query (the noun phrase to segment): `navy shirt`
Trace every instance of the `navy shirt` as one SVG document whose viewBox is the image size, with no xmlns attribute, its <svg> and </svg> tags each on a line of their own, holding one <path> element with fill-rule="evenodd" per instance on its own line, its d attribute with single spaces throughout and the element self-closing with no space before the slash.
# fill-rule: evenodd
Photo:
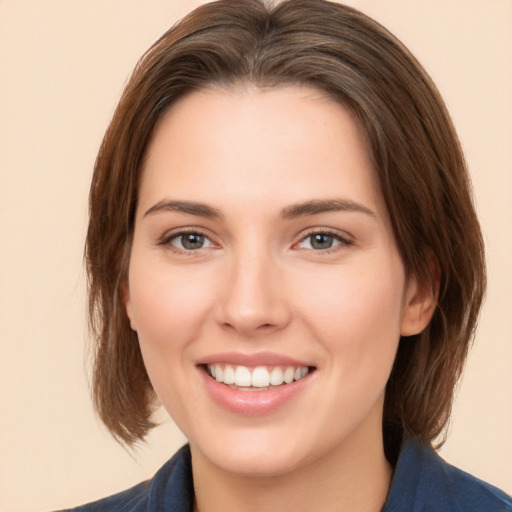
<svg viewBox="0 0 512 512">
<path fill-rule="evenodd" d="M 512 498 L 496 488 L 446 463 L 429 446 L 406 440 L 402 446 L 393 478 L 390 491 L 382 512 L 512 512 Z M 190 450 L 188 445 L 180 449 L 156 474 L 152 480 L 140 484 L 126 491 L 84 506 L 73 509 L 73 512 L 191 512 L 193 505 L 193 487 Z"/>
</svg>

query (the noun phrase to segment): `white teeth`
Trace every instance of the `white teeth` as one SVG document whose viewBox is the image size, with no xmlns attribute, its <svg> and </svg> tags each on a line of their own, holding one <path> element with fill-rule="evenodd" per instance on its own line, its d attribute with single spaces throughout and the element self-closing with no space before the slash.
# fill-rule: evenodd
<svg viewBox="0 0 512 512">
<path fill-rule="evenodd" d="M 235 382 L 235 372 L 232 366 L 228 365 L 224 368 L 224 383 L 227 384 L 234 384 Z"/>
<path fill-rule="evenodd" d="M 284 372 L 283 378 L 284 382 L 288 384 L 292 382 L 293 382 L 295 370 L 291 367 L 287 367 L 285 371 Z"/>
<path fill-rule="evenodd" d="M 268 371 L 265 367 L 257 367 L 252 371 L 252 376 L 251 383 L 253 387 L 259 387 L 261 388 L 270 386 L 270 375 Z"/>
<path fill-rule="evenodd" d="M 214 366 L 215 378 L 218 382 L 222 382 L 224 381 L 223 370 L 221 366 L 217 364 Z"/>
<path fill-rule="evenodd" d="M 277 367 L 271 371 L 270 376 L 270 384 L 276 386 L 283 384 L 284 380 L 283 376 L 283 372 L 281 368 Z"/>
<path fill-rule="evenodd" d="M 259 366 L 252 369 L 244 366 L 237 366 L 214 364 L 216 365 L 208 365 L 208 370 L 211 376 L 217 381 L 229 385 L 233 385 L 240 388 L 267 388 L 271 386 L 279 386 L 283 384 L 287 384 L 305 377 L 309 372 L 309 367 L 274 367 L 270 370 L 264 366 Z"/>
<path fill-rule="evenodd" d="M 234 384 L 239 387 L 251 387 L 251 374 L 250 370 L 246 367 L 242 366 L 237 366 L 235 372 L 235 380 Z"/>
</svg>

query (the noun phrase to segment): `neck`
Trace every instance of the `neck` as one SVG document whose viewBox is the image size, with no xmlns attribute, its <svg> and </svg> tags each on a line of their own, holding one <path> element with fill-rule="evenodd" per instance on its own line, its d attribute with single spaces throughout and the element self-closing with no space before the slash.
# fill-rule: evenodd
<svg viewBox="0 0 512 512">
<path fill-rule="evenodd" d="M 232 512 L 242 510 L 249 512 L 264 510 L 268 512 L 303 512 L 320 509 L 324 512 L 344 511 L 357 512 L 379 512 L 384 504 L 391 483 L 392 470 L 384 455 L 382 436 L 373 443 L 349 443 L 312 462 L 286 474 L 258 477 L 229 473 L 213 465 L 192 447 L 193 474 L 196 498 L 194 512 Z"/>
</svg>

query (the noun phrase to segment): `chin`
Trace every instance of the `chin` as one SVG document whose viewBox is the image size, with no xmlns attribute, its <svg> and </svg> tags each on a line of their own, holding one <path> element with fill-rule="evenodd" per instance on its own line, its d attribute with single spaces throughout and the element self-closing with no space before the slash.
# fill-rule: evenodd
<svg viewBox="0 0 512 512">
<path fill-rule="evenodd" d="M 288 473 L 297 468 L 305 458 L 302 452 L 304 447 L 291 438 L 285 439 L 281 437 L 272 436 L 270 432 L 255 432 L 253 428 L 250 432 L 242 432 L 236 433 L 230 432 L 229 436 L 217 436 L 213 435 L 208 438 L 216 440 L 207 444 L 203 443 L 195 444 L 191 439 L 192 456 L 204 458 L 211 464 L 221 470 L 230 473 L 248 477 L 267 477 L 276 476 Z"/>
<path fill-rule="evenodd" d="M 300 461 L 296 454 L 290 454 L 283 451 L 278 453 L 268 451 L 264 448 L 257 448 L 245 452 L 232 450 L 227 453 L 218 454 L 221 456 L 215 457 L 216 453 L 211 455 L 218 460 L 211 460 L 218 468 L 226 472 L 244 477 L 261 478 L 275 477 L 291 473 L 301 466 Z"/>
<path fill-rule="evenodd" d="M 207 460 L 212 465 L 223 471 L 245 477 L 273 477 L 288 474 L 309 463 L 314 458 L 308 450 L 304 442 L 297 439 L 292 435 L 276 435 L 268 429 L 264 430 L 247 429 L 247 432 L 230 432 L 227 440 L 220 436 L 209 436 L 216 441 L 205 444 L 196 445 L 191 440 L 192 453 Z"/>
</svg>

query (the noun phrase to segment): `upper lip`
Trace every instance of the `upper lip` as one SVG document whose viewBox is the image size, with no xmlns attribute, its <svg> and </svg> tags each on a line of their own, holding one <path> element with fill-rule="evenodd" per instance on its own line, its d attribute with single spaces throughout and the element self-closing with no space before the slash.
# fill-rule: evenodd
<svg viewBox="0 0 512 512">
<path fill-rule="evenodd" d="M 265 351 L 261 352 L 251 353 L 232 352 L 218 353 L 206 356 L 197 361 L 197 365 L 220 364 L 228 364 L 236 366 L 245 366 L 249 367 L 264 366 L 283 366 L 302 367 L 313 366 L 307 362 L 281 354 Z"/>
</svg>

